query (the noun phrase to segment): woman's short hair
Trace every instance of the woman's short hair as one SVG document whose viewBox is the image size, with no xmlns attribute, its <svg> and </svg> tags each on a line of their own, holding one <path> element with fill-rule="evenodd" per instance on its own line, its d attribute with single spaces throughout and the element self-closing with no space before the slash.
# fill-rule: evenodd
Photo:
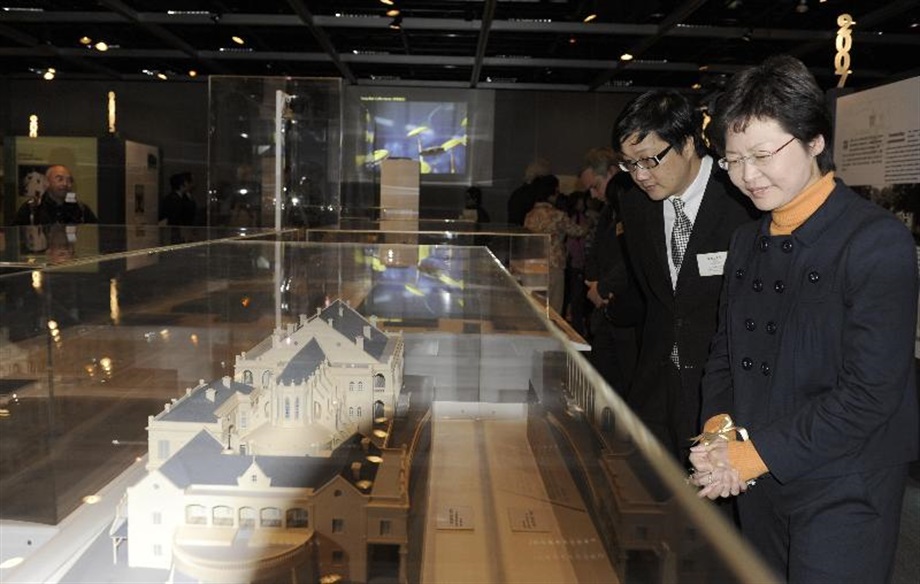
<svg viewBox="0 0 920 584">
<path fill-rule="evenodd" d="M 811 142 L 820 135 L 824 137 L 825 149 L 816 157 L 819 168 L 824 174 L 834 169 L 832 146 L 833 125 L 823 92 L 818 85 L 813 75 L 801 61 L 788 55 L 779 55 L 768 58 L 760 65 L 743 70 L 730 79 L 724 91 L 714 99 L 710 106 L 711 122 L 707 129 L 707 135 L 719 155 L 724 157 L 726 133 L 730 131 L 742 132 L 752 120 L 774 120 L 787 132 L 803 143 Z"/>
<path fill-rule="evenodd" d="M 622 152 L 622 144 L 634 134 L 637 143 L 653 132 L 671 146 L 678 149 L 683 148 L 688 138 L 692 139 L 696 153 L 701 157 L 706 154 L 706 147 L 702 140 L 702 114 L 684 95 L 672 90 L 652 90 L 641 95 L 629 103 L 619 115 L 614 124 L 611 138 L 613 148 L 618 152 Z"/>
</svg>

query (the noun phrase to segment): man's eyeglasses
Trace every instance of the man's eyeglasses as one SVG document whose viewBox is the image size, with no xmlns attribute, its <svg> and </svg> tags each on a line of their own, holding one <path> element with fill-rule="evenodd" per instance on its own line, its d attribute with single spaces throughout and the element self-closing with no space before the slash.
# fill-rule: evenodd
<svg viewBox="0 0 920 584">
<path fill-rule="evenodd" d="M 718 160 L 718 166 L 723 170 L 731 172 L 740 170 L 745 162 L 749 162 L 756 167 L 762 168 L 766 166 L 774 156 L 795 140 L 795 136 L 772 152 L 760 152 L 737 158 L 730 159 L 725 157 Z"/>
<path fill-rule="evenodd" d="M 635 161 L 627 160 L 622 160 L 618 162 L 618 165 L 621 170 L 625 172 L 632 173 L 638 169 L 649 170 L 656 168 L 661 164 L 661 160 L 673 147 L 669 145 L 655 156 L 643 158 Z"/>
</svg>

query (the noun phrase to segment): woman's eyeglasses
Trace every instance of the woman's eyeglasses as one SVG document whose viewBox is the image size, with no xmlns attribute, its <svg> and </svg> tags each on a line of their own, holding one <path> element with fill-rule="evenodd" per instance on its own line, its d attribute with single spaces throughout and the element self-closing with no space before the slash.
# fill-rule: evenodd
<svg viewBox="0 0 920 584">
<path fill-rule="evenodd" d="M 749 162 L 756 167 L 761 168 L 766 166 L 774 156 L 795 140 L 793 136 L 791 139 L 772 152 L 760 152 L 737 158 L 731 158 L 724 157 L 718 160 L 718 166 L 723 170 L 730 172 L 740 170 L 745 162 Z"/>
</svg>

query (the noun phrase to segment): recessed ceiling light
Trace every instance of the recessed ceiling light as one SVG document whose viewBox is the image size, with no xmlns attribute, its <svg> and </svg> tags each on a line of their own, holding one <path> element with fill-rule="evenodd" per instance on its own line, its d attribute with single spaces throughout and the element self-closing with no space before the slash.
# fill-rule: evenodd
<svg viewBox="0 0 920 584">
<path fill-rule="evenodd" d="M 691 87 L 692 89 L 697 90 L 701 89 L 701 84 L 697 82 L 698 83 L 694 83 Z"/>
<path fill-rule="evenodd" d="M 381 2 L 382 3 L 386 5 L 393 5 L 395 1 L 391 0 L 380 0 Z"/>
<path fill-rule="evenodd" d="M 188 74 L 190 78 L 191 77 L 196 77 L 197 75 L 197 71 L 195 70 L 189 70 Z"/>
<path fill-rule="evenodd" d="M 627 52 L 626 52 L 622 54 L 621 53 L 620 60 L 623 61 L 630 61 L 634 59 L 633 55 Z"/>
<path fill-rule="evenodd" d="M 235 35 L 231 37 L 231 40 L 235 43 L 239 45 L 244 45 L 245 43 L 244 39 L 241 37 Z"/>
<path fill-rule="evenodd" d="M 597 17 L 597 13 L 593 13 L 588 15 L 583 19 L 583 22 L 587 23 L 592 21 L 596 19 Z"/>
<path fill-rule="evenodd" d="M 401 10 L 393 8 L 395 9 L 393 9 L 387 10 L 385 14 L 389 17 L 394 17 L 399 15 Z"/>
<path fill-rule="evenodd" d="M 165 73 L 159 72 L 156 75 L 156 77 L 162 80 L 167 80 L 167 76 Z"/>
<path fill-rule="evenodd" d="M 89 45 L 93 42 L 91 38 L 87 36 L 84 36 L 79 39 L 80 44 L 85 45 Z"/>
<path fill-rule="evenodd" d="M 94 46 L 95 49 L 101 52 L 103 52 L 107 51 L 109 47 L 108 44 L 103 41 L 98 41 Z"/>
</svg>

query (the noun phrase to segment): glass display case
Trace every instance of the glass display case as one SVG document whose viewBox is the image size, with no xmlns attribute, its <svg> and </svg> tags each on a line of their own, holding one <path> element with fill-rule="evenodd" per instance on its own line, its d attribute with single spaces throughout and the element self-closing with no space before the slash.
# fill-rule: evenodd
<svg viewBox="0 0 920 584">
<path fill-rule="evenodd" d="M 135 267 L 130 253 L 0 276 L 0 531 L 0 578 L 5 582 L 582 582 L 767 582 L 775 580 L 714 507 L 698 500 L 679 469 L 620 400 L 486 249 L 416 242 L 315 243 L 264 239 L 214 241 L 163 248 Z"/>
</svg>

